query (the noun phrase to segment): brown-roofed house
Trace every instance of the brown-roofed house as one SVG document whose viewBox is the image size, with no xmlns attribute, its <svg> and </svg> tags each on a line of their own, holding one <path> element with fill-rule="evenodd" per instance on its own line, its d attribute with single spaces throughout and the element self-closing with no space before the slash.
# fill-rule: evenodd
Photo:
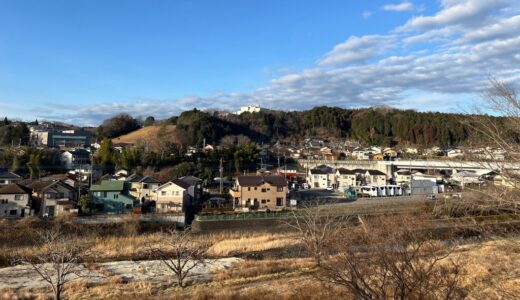
<svg viewBox="0 0 520 300">
<path fill-rule="evenodd" d="M 287 180 L 282 176 L 271 175 L 269 176 L 258 176 L 245 175 L 243 176 L 238 176 L 235 182 L 235 186 L 229 191 L 236 207 L 259 209 L 280 209 L 286 206 L 286 201 L 288 189 Z"/>
<path fill-rule="evenodd" d="M 190 184 L 182 180 L 178 179 L 173 179 L 168 182 L 160 186 L 154 190 L 155 195 L 156 207 L 156 212 L 164 213 L 175 212 L 184 212 L 189 204 L 190 206 L 190 197 L 188 191 Z"/>
<path fill-rule="evenodd" d="M 27 186 L 32 189 L 32 196 L 40 202 L 40 216 L 51 217 L 58 216 L 62 214 L 76 213 L 75 205 L 71 205 L 76 201 L 76 190 L 67 184 L 61 181 L 35 181 Z"/>
<path fill-rule="evenodd" d="M 31 189 L 17 183 L 11 183 L 0 188 L 0 217 L 5 218 L 18 218 L 31 215 L 30 202 Z"/>
</svg>

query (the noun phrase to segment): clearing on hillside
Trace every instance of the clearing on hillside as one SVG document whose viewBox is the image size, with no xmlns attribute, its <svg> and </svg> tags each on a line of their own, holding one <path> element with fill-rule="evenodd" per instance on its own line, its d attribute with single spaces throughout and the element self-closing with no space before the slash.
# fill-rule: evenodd
<svg viewBox="0 0 520 300">
<path fill-rule="evenodd" d="M 138 142 L 145 142 L 152 143 L 157 140 L 159 132 L 161 134 L 161 140 L 169 140 L 173 142 L 177 142 L 175 135 L 175 125 L 168 125 L 164 126 L 158 125 L 148 126 L 124 135 L 112 139 L 113 144 L 134 144 Z M 160 131 L 163 130 L 163 132 Z"/>
</svg>

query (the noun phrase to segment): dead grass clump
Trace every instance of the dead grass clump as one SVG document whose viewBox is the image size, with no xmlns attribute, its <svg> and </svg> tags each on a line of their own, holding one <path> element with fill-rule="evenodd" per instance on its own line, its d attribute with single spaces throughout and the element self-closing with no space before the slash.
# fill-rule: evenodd
<svg viewBox="0 0 520 300">
<path fill-rule="evenodd" d="M 220 288 L 216 288 L 212 286 L 201 285 L 181 292 L 177 291 L 173 293 L 169 292 L 163 295 L 162 299 L 184 299 L 188 298 L 196 300 L 201 299 L 229 299 L 238 300 L 245 299 L 249 300 L 272 299 L 290 300 L 295 299 L 351 299 L 352 297 L 343 289 L 332 286 L 309 277 L 300 277 L 292 279 L 285 279 L 262 281 L 255 282 L 237 286 L 228 286 Z"/>
<path fill-rule="evenodd" d="M 312 269 L 313 265 L 312 261 L 308 259 L 281 259 L 277 260 L 251 260 L 243 261 L 224 271 L 220 271 L 213 277 L 213 281 L 215 282 L 233 279 L 241 279 L 279 273 L 285 273 Z"/>
<path fill-rule="evenodd" d="M 256 234 L 258 235 L 244 236 L 237 238 L 225 239 L 215 243 L 209 249 L 208 254 L 215 256 L 226 256 L 242 254 L 265 251 L 275 249 L 287 248 L 299 245 L 299 241 L 293 236 L 285 234 Z"/>
<path fill-rule="evenodd" d="M 520 295 L 520 237 L 511 240 L 505 239 L 481 242 L 477 244 L 470 244 L 459 247 L 456 252 L 451 254 L 456 258 L 461 258 L 465 260 L 465 275 L 463 283 L 469 290 L 469 297 L 475 299 L 514 299 L 509 295 Z"/>
<path fill-rule="evenodd" d="M 98 259 L 121 259 L 119 258 L 128 259 L 145 254 L 148 248 L 148 245 L 152 244 L 152 245 L 161 243 L 164 234 L 158 233 L 153 233 L 151 234 L 132 236 L 121 236 L 99 237 L 95 239 L 93 248 L 91 249 L 93 253 L 99 254 Z"/>
</svg>

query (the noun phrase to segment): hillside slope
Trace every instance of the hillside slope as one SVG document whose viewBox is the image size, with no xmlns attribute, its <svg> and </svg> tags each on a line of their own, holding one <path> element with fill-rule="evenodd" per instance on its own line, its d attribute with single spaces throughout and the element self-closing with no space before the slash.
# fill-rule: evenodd
<svg viewBox="0 0 520 300">
<path fill-rule="evenodd" d="M 161 140 L 168 140 L 173 142 L 177 142 L 175 135 L 175 125 L 168 125 L 164 126 L 157 125 L 151 126 L 144 127 L 130 133 L 112 139 L 113 144 L 121 144 L 119 143 L 128 144 L 135 144 L 141 142 L 149 143 L 153 143 L 158 140 L 158 134 L 161 133 Z M 163 132 L 159 131 L 163 130 Z"/>
</svg>

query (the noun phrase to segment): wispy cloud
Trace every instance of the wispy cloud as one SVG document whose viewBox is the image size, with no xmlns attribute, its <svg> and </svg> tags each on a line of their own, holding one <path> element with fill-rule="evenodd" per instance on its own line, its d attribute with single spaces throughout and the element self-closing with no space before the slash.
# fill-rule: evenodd
<svg viewBox="0 0 520 300">
<path fill-rule="evenodd" d="M 367 19 L 371 17 L 373 13 L 370 11 L 363 11 L 362 16 L 364 19 Z"/>
<path fill-rule="evenodd" d="M 382 9 L 386 11 L 402 12 L 407 11 L 412 11 L 417 9 L 415 5 L 411 2 L 407 1 L 402 2 L 397 4 L 389 4 L 382 6 L 381 10 Z"/>
</svg>

